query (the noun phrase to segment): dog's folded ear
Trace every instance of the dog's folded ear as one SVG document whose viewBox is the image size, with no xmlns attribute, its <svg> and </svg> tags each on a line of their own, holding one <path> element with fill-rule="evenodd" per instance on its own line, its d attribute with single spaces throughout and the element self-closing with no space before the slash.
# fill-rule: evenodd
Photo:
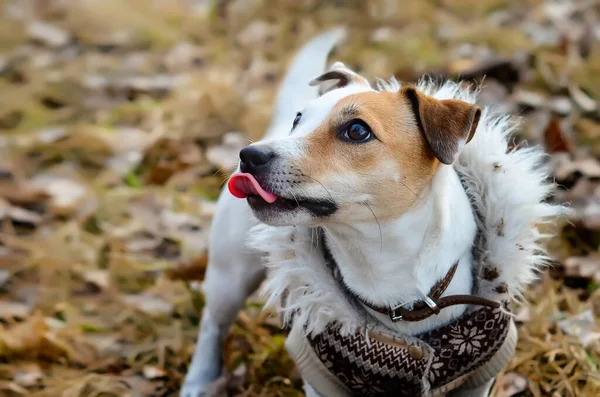
<svg viewBox="0 0 600 397">
<path fill-rule="evenodd" d="M 474 136 L 481 114 L 481 110 L 478 106 L 459 100 L 450 99 L 446 100 L 439 100 L 424 94 L 413 87 L 405 87 L 399 93 L 404 96 L 410 105 L 414 114 L 416 122 L 434 154 L 441 163 L 449 165 L 455 161 L 463 148 Z"/>
<path fill-rule="evenodd" d="M 319 96 L 320 96 L 334 89 L 341 88 L 350 84 L 360 84 L 370 86 L 369 82 L 363 77 L 348 68 L 341 62 L 335 62 L 329 70 L 309 82 L 309 86 L 319 86 Z"/>
</svg>

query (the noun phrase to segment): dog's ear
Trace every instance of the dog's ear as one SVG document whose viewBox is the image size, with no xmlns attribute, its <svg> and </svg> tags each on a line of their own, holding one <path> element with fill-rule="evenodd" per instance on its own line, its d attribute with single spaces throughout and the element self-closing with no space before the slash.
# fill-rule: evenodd
<svg viewBox="0 0 600 397">
<path fill-rule="evenodd" d="M 363 77 L 348 68 L 341 62 L 335 62 L 329 70 L 309 82 L 309 86 L 319 86 L 319 96 L 320 96 L 336 88 L 341 88 L 350 84 L 360 84 L 370 86 L 369 82 Z"/>
<path fill-rule="evenodd" d="M 405 97 L 412 109 L 417 124 L 434 154 L 441 163 L 449 165 L 455 161 L 465 144 L 473 138 L 481 115 L 481 110 L 478 106 L 459 100 L 439 100 L 421 93 L 413 87 L 406 87 L 399 92 Z"/>
</svg>

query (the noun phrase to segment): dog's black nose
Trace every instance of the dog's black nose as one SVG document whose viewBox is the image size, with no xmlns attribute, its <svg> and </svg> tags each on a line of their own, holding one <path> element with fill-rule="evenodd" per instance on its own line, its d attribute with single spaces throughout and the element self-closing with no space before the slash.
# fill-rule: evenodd
<svg viewBox="0 0 600 397">
<path fill-rule="evenodd" d="M 248 146 L 240 151 L 240 168 L 242 172 L 247 172 L 252 173 L 258 171 L 269 163 L 273 159 L 275 155 L 273 151 L 269 148 L 265 146 Z"/>
</svg>

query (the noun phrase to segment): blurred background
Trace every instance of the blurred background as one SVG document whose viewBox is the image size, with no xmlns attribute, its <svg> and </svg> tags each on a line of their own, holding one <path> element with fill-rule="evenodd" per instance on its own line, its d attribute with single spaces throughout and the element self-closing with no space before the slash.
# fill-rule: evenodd
<svg viewBox="0 0 600 397">
<path fill-rule="evenodd" d="M 600 396 L 600 252 L 600 109 L 600 3 L 596 0 L 371 0 L 365 1 L 261 0 L 0 0 L 0 396 L 176 396 L 193 350 L 203 298 L 200 287 L 206 264 L 207 236 L 216 198 L 242 147 L 262 135 L 270 119 L 274 94 L 292 54 L 315 33 L 342 24 L 350 27 L 350 35 L 333 56 L 370 78 L 395 76 L 403 81 L 414 81 L 424 74 L 482 84 L 481 102 L 522 117 L 522 126 L 512 145 L 545 145 L 558 186 L 554 200 L 572 203 L 569 221 L 557 226 L 561 234 L 549 244 L 557 263 L 526 293 L 530 306 L 515 309 L 520 335 L 517 355 L 499 378 L 493 396 Z M 285 336 L 276 317 L 261 311 L 260 299 L 250 299 L 225 345 L 227 371 L 214 387 L 219 394 L 241 396 L 302 396 L 300 380 L 283 347 Z"/>
</svg>

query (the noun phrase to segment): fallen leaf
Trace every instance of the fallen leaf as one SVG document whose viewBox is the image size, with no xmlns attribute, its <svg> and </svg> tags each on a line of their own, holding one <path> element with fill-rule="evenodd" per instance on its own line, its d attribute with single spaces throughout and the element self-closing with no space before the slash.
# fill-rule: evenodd
<svg viewBox="0 0 600 397">
<path fill-rule="evenodd" d="M 241 45 L 245 47 L 249 47 L 259 45 L 264 45 L 267 41 L 273 39 L 277 33 L 275 25 L 273 25 L 261 20 L 259 20 L 251 23 L 242 31 L 237 35 L 237 40 Z"/>
<path fill-rule="evenodd" d="M 29 388 L 34 386 L 40 382 L 44 376 L 44 375 L 40 367 L 36 364 L 30 364 L 25 366 L 20 367 L 14 372 L 13 377 L 14 380 L 18 385 Z"/>
<path fill-rule="evenodd" d="M 562 130 L 558 120 L 556 119 L 552 119 L 546 128 L 544 132 L 544 142 L 546 150 L 550 153 L 571 152 L 572 150 L 572 146 Z"/>
<path fill-rule="evenodd" d="M 91 270 L 86 272 L 85 272 L 83 276 L 84 280 L 102 289 L 106 289 L 110 283 L 110 276 L 107 270 Z"/>
<path fill-rule="evenodd" d="M 0 318 L 9 319 L 13 317 L 24 319 L 31 314 L 33 308 L 30 306 L 20 302 L 10 301 L 0 301 Z"/>
<path fill-rule="evenodd" d="M 142 371 L 143 375 L 146 379 L 153 380 L 160 378 L 165 377 L 167 374 L 165 370 L 155 366 L 147 365 L 143 367 Z"/>
<path fill-rule="evenodd" d="M 514 318 L 516 322 L 518 322 L 522 323 L 530 321 L 532 317 L 531 308 L 528 306 L 523 306 L 521 307 L 520 307 L 516 314 Z"/>
<path fill-rule="evenodd" d="M 172 268 L 166 270 L 166 276 L 173 280 L 203 280 L 206 270 L 208 259 L 208 255 L 204 254 L 189 261 L 186 261 L 177 265 L 176 267 Z"/>
<path fill-rule="evenodd" d="M 44 44 L 51 47 L 58 47 L 66 45 L 70 39 L 68 32 L 54 25 L 39 21 L 33 21 L 27 27 L 27 31 L 31 38 Z"/>
<path fill-rule="evenodd" d="M 569 335 L 577 337 L 585 348 L 600 339 L 600 334 L 592 310 L 587 310 L 578 314 L 562 320 L 557 323 L 563 332 Z"/>
<path fill-rule="evenodd" d="M 125 303 L 134 307 L 143 312 L 147 313 L 151 315 L 167 315 L 171 313 L 173 309 L 173 304 L 169 302 L 158 296 L 148 293 L 143 294 L 135 295 L 127 295 L 123 297 Z"/>
<path fill-rule="evenodd" d="M 42 216 L 34 212 L 12 205 L 7 201 L 1 198 L 0 199 L 0 220 L 7 219 L 19 224 L 34 227 L 38 226 L 42 222 L 43 218 Z"/>
<path fill-rule="evenodd" d="M 494 386 L 494 391 L 491 395 L 495 397 L 512 397 L 520 394 L 526 391 L 529 382 L 527 378 L 517 373 L 513 372 L 507 372 L 498 377 Z"/>
<path fill-rule="evenodd" d="M 15 393 L 18 395 L 25 395 L 29 394 L 28 390 L 23 388 L 15 382 L 0 381 L 0 391 L 6 391 L 10 392 Z"/>
<path fill-rule="evenodd" d="M 592 112 L 598 109 L 598 103 L 581 90 L 581 88 L 574 84 L 570 84 L 568 88 L 571 96 L 576 104 L 583 110 L 587 112 Z"/>
<path fill-rule="evenodd" d="M 513 95 L 513 100 L 520 104 L 530 107 L 535 108 L 545 107 L 547 100 L 543 95 L 536 92 L 519 89 Z"/>
<path fill-rule="evenodd" d="M 565 275 L 570 276 L 574 276 L 588 278 L 595 280 L 596 282 L 600 282 L 600 256 L 594 255 L 582 257 L 572 257 L 568 258 L 564 261 L 565 269 Z"/>
<path fill-rule="evenodd" d="M 11 274 L 8 270 L 4 269 L 0 269 L 0 288 L 2 288 L 9 280 L 11 276 Z"/>
<path fill-rule="evenodd" d="M 33 186 L 44 190 L 51 196 L 51 206 L 54 212 L 59 215 L 70 215 L 77 211 L 80 206 L 89 194 L 88 188 L 81 182 L 61 175 L 50 173 L 47 173 L 34 177 L 31 182 Z"/>
<path fill-rule="evenodd" d="M 593 158 L 586 158 L 574 161 L 564 157 L 556 157 L 554 174 L 557 180 L 560 181 L 566 180 L 568 176 L 575 172 L 579 172 L 587 177 L 594 178 L 600 178 L 600 162 Z"/>
<path fill-rule="evenodd" d="M 549 99 L 547 104 L 549 109 L 563 117 L 568 115 L 572 113 L 572 104 L 569 98 L 564 96 L 558 97 L 553 97 Z"/>
<path fill-rule="evenodd" d="M 189 42 L 185 42 L 181 43 L 178 43 L 167 55 L 164 62 L 169 70 L 176 73 L 186 71 L 191 67 L 201 67 L 205 65 L 205 61 L 206 51 L 199 47 Z"/>
</svg>

